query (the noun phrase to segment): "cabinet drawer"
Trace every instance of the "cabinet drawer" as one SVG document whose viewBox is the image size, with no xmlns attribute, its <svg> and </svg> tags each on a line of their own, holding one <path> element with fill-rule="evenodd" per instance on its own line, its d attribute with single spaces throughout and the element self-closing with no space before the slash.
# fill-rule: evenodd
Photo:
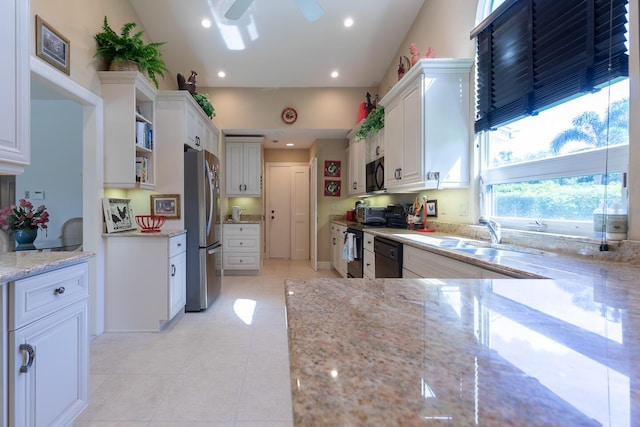
<svg viewBox="0 0 640 427">
<path fill-rule="evenodd" d="M 245 236 L 249 235 L 254 236 L 259 236 L 260 228 L 260 224 L 224 224 L 224 232 L 225 236 Z"/>
<path fill-rule="evenodd" d="M 88 264 L 84 263 L 78 265 L 67 267 L 18 280 L 9 285 L 9 330 L 14 330 L 67 306 L 88 296 Z"/>
<path fill-rule="evenodd" d="M 224 251 L 231 252 L 255 252 L 259 251 L 259 239 L 255 237 L 230 236 L 225 236 L 223 244 Z"/>
<path fill-rule="evenodd" d="M 178 254 L 186 251 L 186 234 L 182 234 L 180 235 L 171 237 L 169 240 L 169 258 L 170 258 Z"/>
<path fill-rule="evenodd" d="M 223 253 L 223 268 L 232 270 L 235 269 L 259 269 L 260 262 L 258 253 L 246 254 L 236 253 Z"/>
<path fill-rule="evenodd" d="M 363 248 L 372 252 L 374 252 L 374 237 L 372 234 L 368 233 L 363 233 Z"/>
<path fill-rule="evenodd" d="M 363 268 L 363 274 L 365 278 L 371 279 L 375 278 L 375 255 L 372 251 L 365 249 L 363 259 L 364 263 Z M 366 241 L 366 235 L 365 238 Z"/>
</svg>

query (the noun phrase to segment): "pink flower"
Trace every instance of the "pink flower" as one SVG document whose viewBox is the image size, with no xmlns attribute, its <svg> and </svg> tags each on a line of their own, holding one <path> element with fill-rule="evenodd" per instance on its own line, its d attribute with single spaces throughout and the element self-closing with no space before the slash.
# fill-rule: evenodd
<svg viewBox="0 0 640 427">
<path fill-rule="evenodd" d="M 49 220 L 49 214 L 46 210 L 46 205 L 40 205 L 34 213 L 33 204 L 25 199 L 20 199 L 18 205 L 12 205 L 8 207 L 4 207 L 0 208 L 0 228 L 12 232 L 15 230 L 30 229 L 35 229 L 40 228 L 46 231 L 48 227 L 46 224 Z"/>
</svg>

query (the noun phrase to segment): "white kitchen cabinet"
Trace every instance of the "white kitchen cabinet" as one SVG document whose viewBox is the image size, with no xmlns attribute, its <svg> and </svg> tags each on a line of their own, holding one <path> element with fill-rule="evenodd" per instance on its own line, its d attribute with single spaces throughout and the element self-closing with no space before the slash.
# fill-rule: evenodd
<svg viewBox="0 0 640 427">
<path fill-rule="evenodd" d="M 226 273 L 237 270 L 247 271 L 248 270 L 255 272 L 259 271 L 261 266 L 260 253 L 260 224 L 254 224 L 242 223 L 240 224 L 223 224 L 223 269 Z"/>
<path fill-rule="evenodd" d="M 348 196 L 354 196 L 366 194 L 365 156 L 366 144 L 365 140 L 358 140 L 356 133 L 361 125 L 361 123 L 348 134 L 349 144 L 348 155 L 347 188 Z"/>
<path fill-rule="evenodd" d="M 186 298 L 186 233 L 182 231 L 156 234 L 145 234 L 138 232 L 115 233 L 106 237 L 105 266 L 105 331 L 115 332 L 120 331 L 158 331 L 169 321 L 184 309 Z"/>
<path fill-rule="evenodd" d="M 259 197 L 262 193 L 262 138 L 250 137 L 227 137 L 225 147 L 226 159 L 226 163 L 225 167 L 226 171 L 226 196 L 238 196 Z"/>
<path fill-rule="evenodd" d="M 341 277 L 346 278 L 347 276 L 347 261 L 343 257 L 344 243 L 347 227 L 345 226 L 332 223 L 330 227 L 335 227 L 332 231 L 331 243 L 332 267 L 339 273 Z"/>
<path fill-rule="evenodd" d="M 8 0 L 2 2 L 2 14 L 0 14 L 0 57 L 4 65 L 0 69 L 0 117 L 0 173 L 13 175 L 24 173 L 24 167 L 30 163 L 29 119 L 30 115 L 30 93 L 29 40 L 30 28 L 29 24 L 30 10 L 28 0 Z"/>
<path fill-rule="evenodd" d="M 172 90 L 170 91 L 159 91 L 156 100 L 156 116 L 158 132 L 158 144 L 162 144 L 163 150 L 167 144 L 163 142 L 168 141 L 182 149 L 184 145 L 190 148 L 198 150 L 205 149 L 217 155 L 217 138 L 218 132 L 214 124 L 202 110 L 189 92 L 184 90 Z M 164 172 L 164 168 L 158 159 L 159 168 Z"/>
<path fill-rule="evenodd" d="M 155 181 L 155 159 L 154 140 L 156 136 L 155 119 L 155 100 L 157 92 L 153 84 L 138 71 L 102 71 L 97 73 L 101 83 L 101 96 L 104 102 L 104 188 L 136 188 L 153 190 Z"/>
<path fill-rule="evenodd" d="M 428 251 L 419 249 L 408 245 L 404 245 L 403 250 L 403 278 L 438 278 L 442 279 L 465 278 L 512 278 L 510 276 L 498 273 L 461 261 Z"/>
<path fill-rule="evenodd" d="M 9 426 L 69 426 L 88 404 L 88 264 L 82 263 L 18 280 L 9 284 L 9 315 L 8 319 L 9 367 Z"/>
<path fill-rule="evenodd" d="M 384 129 L 368 136 L 365 141 L 365 164 L 378 159 L 384 156 L 384 148 L 385 142 L 384 133 Z"/>
<path fill-rule="evenodd" d="M 363 264 L 363 277 L 370 279 L 375 279 L 375 263 L 374 240 L 374 236 L 369 233 L 363 233 Z"/>
<path fill-rule="evenodd" d="M 186 234 L 170 238 L 169 259 L 169 318 L 172 318 L 182 311 L 183 311 L 186 303 Z"/>
<path fill-rule="evenodd" d="M 348 195 L 353 196 L 362 195 L 366 193 L 365 156 L 364 158 L 365 150 L 365 141 L 356 142 L 352 141 L 348 149 L 349 166 L 348 173 Z"/>
<path fill-rule="evenodd" d="M 429 189 L 460 188 L 469 186 L 470 168 L 471 127 L 470 80 L 473 59 L 421 59 L 389 92 L 379 103 L 385 107 L 384 142 L 388 146 L 385 152 L 385 183 L 388 192 Z"/>
</svg>

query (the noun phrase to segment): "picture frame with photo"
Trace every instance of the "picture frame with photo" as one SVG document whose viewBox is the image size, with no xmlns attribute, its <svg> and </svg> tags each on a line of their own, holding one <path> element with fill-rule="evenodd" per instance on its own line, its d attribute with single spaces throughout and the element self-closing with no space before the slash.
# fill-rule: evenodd
<svg viewBox="0 0 640 427">
<path fill-rule="evenodd" d="M 112 198 L 103 198 L 103 204 L 104 218 L 106 225 L 106 229 L 107 233 L 112 233 L 133 230 L 137 228 L 135 224 L 134 217 L 131 207 L 131 203 L 130 199 Z"/>
<path fill-rule="evenodd" d="M 427 217 L 437 217 L 437 200 L 428 200 L 426 203 L 426 207 L 427 211 L 426 210 Z"/>
<path fill-rule="evenodd" d="M 52 27 L 45 21 L 40 16 L 36 15 L 36 55 L 65 74 L 70 75 L 70 41 Z"/>
<path fill-rule="evenodd" d="M 150 196 L 151 207 L 150 211 L 152 215 L 161 215 L 166 216 L 167 219 L 180 219 L 180 194 L 156 194 Z"/>
</svg>

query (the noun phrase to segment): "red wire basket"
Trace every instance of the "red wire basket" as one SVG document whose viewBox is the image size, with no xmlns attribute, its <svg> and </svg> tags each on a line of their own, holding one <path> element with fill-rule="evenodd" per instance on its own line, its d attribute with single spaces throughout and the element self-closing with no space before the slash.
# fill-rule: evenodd
<svg viewBox="0 0 640 427">
<path fill-rule="evenodd" d="M 160 228 L 166 221 L 167 217 L 163 215 L 136 215 L 135 218 L 136 222 L 141 229 L 141 232 L 145 233 L 150 232 L 160 232 Z"/>
</svg>

